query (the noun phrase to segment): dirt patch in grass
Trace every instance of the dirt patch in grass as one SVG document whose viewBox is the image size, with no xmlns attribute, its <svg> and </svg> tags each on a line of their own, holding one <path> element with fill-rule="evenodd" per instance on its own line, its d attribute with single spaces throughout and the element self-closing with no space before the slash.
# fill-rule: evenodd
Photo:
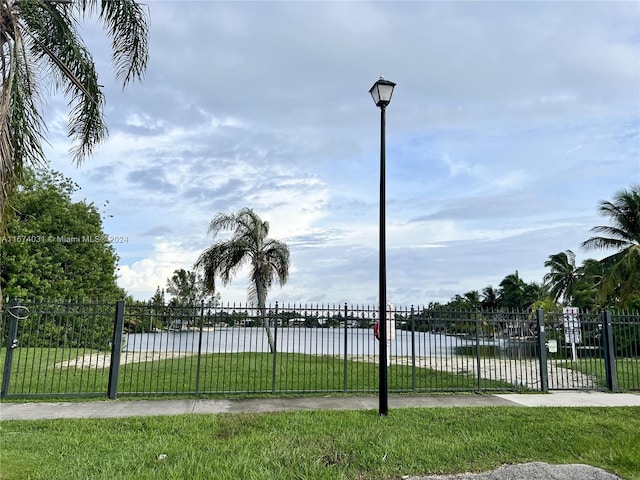
<svg viewBox="0 0 640 480">
<path fill-rule="evenodd" d="M 194 355 L 190 352 L 172 352 L 165 351 L 161 352 L 121 352 L 120 365 L 126 364 L 148 362 L 158 361 L 173 358 L 181 358 Z M 54 367 L 63 368 L 92 368 L 96 369 L 109 367 L 111 360 L 111 354 L 93 353 L 91 354 L 86 354 L 64 362 L 57 363 Z"/>
</svg>

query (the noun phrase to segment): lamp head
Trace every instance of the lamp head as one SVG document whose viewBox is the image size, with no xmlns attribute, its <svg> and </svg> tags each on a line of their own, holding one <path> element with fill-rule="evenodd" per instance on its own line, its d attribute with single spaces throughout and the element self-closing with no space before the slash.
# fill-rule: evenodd
<svg viewBox="0 0 640 480">
<path fill-rule="evenodd" d="M 380 79 L 376 82 L 374 84 L 369 91 L 373 99 L 376 106 L 383 108 L 387 106 L 390 102 L 393 92 L 394 88 L 396 84 L 390 81 L 384 79 L 384 77 L 380 77 Z"/>
</svg>

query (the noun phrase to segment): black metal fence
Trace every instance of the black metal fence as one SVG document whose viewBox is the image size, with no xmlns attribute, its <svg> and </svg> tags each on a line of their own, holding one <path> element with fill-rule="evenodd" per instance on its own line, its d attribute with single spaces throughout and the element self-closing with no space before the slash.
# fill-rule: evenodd
<svg viewBox="0 0 640 480">
<path fill-rule="evenodd" d="M 0 365 L 2 372 L 2 397 L 89 395 L 96 396 L 203 394 L 229 395 L 236 394 L 343 392 L 378 392 L 379 345 L 372 332 L 378 307 L 350 305 L 270 305 L 264 312 L 251 305 L 171 307 L 120 303 L 33 302 L 5 304 L 0 325 L 3 335 Z M 394 306 L 388 313 L 388 390 L 400 392 L 468 391 L 640 390 L 640 315 L 625 313 L 564 313 L 485 311 L 456 311 Z"/>
</svg>

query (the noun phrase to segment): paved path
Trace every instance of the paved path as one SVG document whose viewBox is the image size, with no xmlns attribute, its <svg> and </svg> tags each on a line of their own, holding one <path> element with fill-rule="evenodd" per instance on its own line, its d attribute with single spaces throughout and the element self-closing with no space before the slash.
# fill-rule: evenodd
<svg viewBox="0 0 640 480">
<path fill-rule="evenodd" d="M 98 418 L 190 414 L 203 414 L 300 411 L 305 410 L 361 410 L 378 408 L 378 398 L 374 396 L 335 396 L 311 397 L 291 398 L 227 399 L 208 400 L 204 399 L 176 400 L 132 400 L 41 403 L 0 403 L 0 420 L 56 419 L 61 418 Z M 439 394 L 435 395 L 389 395 L 389 409 L 391 413 L 394 408 L 430 407 L 485 406 L 558 407 L 593 407 L 640 406 L 640 393 L 571 392 L 567 391 L 547 394 L 514 394 L 478 395 L 474 394 L 462 395 Z"/>
</svg>

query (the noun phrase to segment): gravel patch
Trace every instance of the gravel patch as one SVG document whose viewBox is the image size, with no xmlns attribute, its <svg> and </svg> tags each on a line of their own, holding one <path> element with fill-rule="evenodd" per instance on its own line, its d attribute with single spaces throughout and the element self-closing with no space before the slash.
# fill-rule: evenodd
<svg viewBox="0 0 640 480">
<path fill-rule="evenodd" d="M 587 465 L 579 464 L 556 465 L 540 462 L 512 465 L 504 465 L 497 469 L 488 472 L 480 473 L 469 473 L 450 475 L 420 476 L 404 477 L 405 480 L 624 480 L 617 476 L 602 469 Z"/>
<path fill-rule="evenodd" d="M 481 379 L 490 380 L 498 380 L 516 385 L 520 385 L 536 390 L 541 388 L 539 360 L 535 359 L 481 358 L 479 367 Z M 575 370 L 565 368 L 560 364 L 564 361 L 547 360 L 549 388 L 556 389 L 592 389 L 597 388 L 596 380 L 592 377 Z M 478 371 L 477 357 L 454 355 L 451 356 L 415 357 L 416 367 L 431 369 L 444 372 L 477 375 Z M 407 356 L 391 356 L 390 361 L 391 365 L 412 365 L 412 358 Z M 367 356 L 351 356 L 350 360 L 377 363 L 380 357 L 374 355 Z"/>
</svg>

